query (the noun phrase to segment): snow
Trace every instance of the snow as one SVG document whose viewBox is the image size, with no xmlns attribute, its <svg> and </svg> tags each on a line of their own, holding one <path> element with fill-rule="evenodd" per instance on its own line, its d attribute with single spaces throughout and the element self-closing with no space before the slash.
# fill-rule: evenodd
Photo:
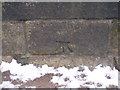
<svg viewBox="0 0 120 90">
<path fill-rule="evenodd" d="M 71 70 L 62 67 L 61 69 L 59 68 L 58 72 L 62 73 L 64 75 L 60 77 L 59 78 L 55 76 L 53 76 L 53 79 L 51 81 L 55 83 L 58 83 L 60 85 L 64 85 L 62 84 L 66 85 L 66 88 L 78 88 L 81 86 L 79 85 L 85 86 L 89 86 L 91 88 L 99 88 L 97 87 L 97 83 L 98 83 L 102 84 L 101 88 L 104 88 L 110 86 L 108 85 L 113 85 L 118 86 L 118 72 L 114 67 L 114 70 L 112 70 L 109 66 L 103 67 L 99 67 L 102 65 L 98 65 L 93 71 L 90 71 L 87 66 L 83 67 L 86 69 L 82 72 L 79 72 L 78 69 L 78 67 L 76 67 L 72 69 L 69 69 Z M 92 86 L 88 85 L 84 85 L 85 81 L 88 82 L 94 82 L 94 84 L 90 85 Z M 76 77 L 82 75 L 80 74 L 85 74 L 86 76 L 83 80 L 81 77 L 77 78 L 74 77 Z M 65 82 L 64 79 L 66 77 L 70 78 L 69 79 L 69 83 Z M 111 79 L 107 79 L 105 76 L 107 75 L 111 77 Z M 62 71 L 63 69 L 63 73 Z"/>
<path fill-rule="evenodd" d="M 24 82 L 24 83 L 30 80 L 35 80 L 33 79 L 38 78 L 45 75 L 45 74 L 52 73 L 54 74 L 53 79 L 52 77 L 51 82 L 56 83 L 62 87 L 59 88 L 80 88 L 80 86 L 82 86 L 92 88 L 105 88 L 109 86 L 109 85 L 113 85 L 118 86 L 118 69 L 117 71 L 114 67 L 112 70 L 110 66 L 102 66 L 101 64 L 95 67 L 96 68 L 92 71 L 91 72 L 87 66 L 78 66 L 79 67 L 69 68 L 70 69 L 63 67 L 65 66 L 61 67 L 55 69 L 54 67 L 49 67 L 46 64 L 41 67 L 37 67 L 32 64 L 22 65 L 17 63 L 16 60 L 13 59 L 11 63 L 3 62 L 2 60 L 2 63 L 0 67 L 1 72 L 4 72 L 9 70 L 11 74 L 10 77 L 13 81 L 14 80 L 18 79 Z M 14 85 L 9 81 L 3 81 L 1 85 L 0 83 L 0 88 L 12 88 L 19 87 L 19 85 Z M 81 67 L 85 70 L 82 71 L 79 71 L 79 68 Z M 25 87 L 28 88 L 37 88 L 34 86 L 28 86 L 30 87 Z M 57 74 L 62 74 L 60 75 L 55 75 Z M 82 77 L 83 76 L 85 77 Z"/>
<path fill-rule="evenodd" d="M 1 85 L 0 83 L 0 88 L 4 88 L 2 87 L 7 88 L 16 88 L 20 85 L 14 85 L 9 81 L 3 81 Z"/>
<path fill-rule="evenodd" d="M 25 87 L 28 88 L 36 88 L 36 86 L 28 86 L 30 87 Z"/>
<path fill-rule="evenodd" d="M 42 76 L 40 72 L 39 68 L 38 68 L 32 64 L 28 64 L 28 65 L 21 66 L 21 64 L 19 64 L 16 62 L 17 61 L 13 59 L 11 63 L 2 62 L 1 67 L 0 66 L 1 72 L 2 72 L 10 70 L 10 73 L 13 75 L 9 76 L 12 78 L 10 79 L 16 80 L 14 79 L 19 79 L 24 82 L 28 81 L 29 80 L 33 80 L 38 77 Z"/>
</svg>

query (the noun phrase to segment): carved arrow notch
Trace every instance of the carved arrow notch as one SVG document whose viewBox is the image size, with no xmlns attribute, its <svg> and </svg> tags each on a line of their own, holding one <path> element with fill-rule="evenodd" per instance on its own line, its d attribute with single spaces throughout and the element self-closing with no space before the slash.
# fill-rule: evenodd
<svg viewBox="0 0 120 90">
<path fill-rule="evenodd" d="M 58 48 L 55 50 L 56 54 L 62 54 L 63 52 L 63 54 L 67 53 L 68 50 L 70 54 L 71 53 L 74 51 L 69 47 L 70 42 L 68 41 L 56 41 L 57 45 L 58 43 Z"/>
</svg>

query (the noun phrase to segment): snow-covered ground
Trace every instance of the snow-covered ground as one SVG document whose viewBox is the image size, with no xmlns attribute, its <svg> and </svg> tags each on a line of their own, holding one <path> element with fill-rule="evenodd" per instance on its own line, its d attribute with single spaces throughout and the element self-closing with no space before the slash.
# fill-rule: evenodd
<svg viewBox="0 0 120 90">
<path fill-rule="evenodd" d="M 80 66 L 72 68 L 68 68 L 70 69 L 64 67 L 60 67 L 55 69 L 54 67 L 49 67 L 46 65 L 41 66 L 43 67 L 37 67 L 32 64 L 25 65 L 21 66 L 23 65 L 17 63 L 16 60 L 13 59 L 11 63 L 3 62 L 2 60 L 2 63 L 0 67 L 1 72 L 4 72 L 9 70 L 11 74 L 10 77 L 13 81 L 14 80 L 18 79 L 24 82 L 26 82 L 30 80 L 33 80 L 40 77 L 44 76 L 46 74 L 51 73 L 49 74 L 53 73 L 54 75 L 51 80 L 51 82 L 56 83 L 61 87 L 58 88 L 78 88 L 82 87 L 97 88 L 106 88 L 113 85 L 118 87 L 118 70 L 114 69 L 116 68 L 110 69 L 112 68 L 108 66 L 104 66 L 100 65 L 96 66 L 94 70 L 92 71 L 91 72 L 87 66 Z M 15 85 L 13 84 L 9 81 L 3 81 L 1 85 L 0 83 L 0 88 L 18 88 L 20 86 L 19 84 Z M 27 88 L 35 88 L 35 86 L 31 86 Z"/>
</svg>

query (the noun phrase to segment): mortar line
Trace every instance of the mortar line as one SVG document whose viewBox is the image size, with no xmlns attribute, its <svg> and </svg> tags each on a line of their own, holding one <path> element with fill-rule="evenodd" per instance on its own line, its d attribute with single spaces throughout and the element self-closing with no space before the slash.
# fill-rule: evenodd
<svg viewBox="0 0 120 90">
<path fill-rule="evenodd" d="M 28 44 L 27 33 L 26 28 L 27 30 L 26 25 L 26 21 L 23 21 L 24 31 L 25 44 L 25 53 L 24 53 L 26 61 L 28 61 L 28 56 L 29 50 L 28 52 L 29 48 L 28 50 Z"/>
</svg>

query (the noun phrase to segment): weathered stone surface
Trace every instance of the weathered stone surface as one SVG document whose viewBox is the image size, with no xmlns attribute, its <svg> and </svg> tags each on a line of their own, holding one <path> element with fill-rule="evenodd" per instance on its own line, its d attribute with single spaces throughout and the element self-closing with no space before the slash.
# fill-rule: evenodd
<svg viewBox="0 0 120 90">
<path fill-rule="evenodd" d="M 58 2 L 60 3 L 26 3 L 22 2 L 18 3 L 13 2 L 11 3 L 3 3 L 3 22 L 2 27 L 3 31 L 2 36 L 2 53 L 6 56 L 2 58 L 5 61 L 9 61 L 9 62 L 14 58 L 18 60 L 18 62 L 23 63 L 21 64 L 31 63 L 40 66 L 44 64 L 48 64 L 49 66 L 53 66 L 57 67 L 62 66 L 71 67 L 78 66 L 82 64 L 86 65 L 92 68 L 97 65 L 102 63 L 104 65 L 109 65 L 113 67 L 114 61 L 113 63 L 113 58 L 118 56 L 118 37 L 118 25 L 119 25 L 116 19 L 117 19 L 118 15 L 118 3 L 64 3 Z M 117 67 L 119 70 L 119 59 L 118 61 Z M 99 56 L 106 56 L 101 58 L 96 58 Z M 66 54 L 70 54 L 71 55 L 66 55 Z M 61 54 L 63 55 L 58 55 Z"/>
<path fill-rule="evenodd" d="M 49 64 L 47 65 L 57 67 L 62 66 L 71 67 L 78 66 L 82 64 L 87 65 L 92 70 L 96 65 L 101 64 L 106 65 L 110 65 L 111 67 L 115 66 L 113 60 L 114 57 L 119 57 L 112 54 L 118 55 L 119 54 L 115 51 L 118 50 L 118 38 L 117 33 L 118 35 L 117 28 L 117 20 L 35 20 L 33 21 L 25 21 L 27 22 L 19 21 L 3 21 L 3 46 L 3 56 L 2 60 L 5 61 L 11 62 L 12 58 L 18 59 L 17 60 L 17 61 L 23 64 L 30 63 L 40 66 L 44 64 Z M 71 42 L 67 44 L 72 51 L 74 52 L 70 52 L 68 48 L 66 48 L 64 54 L 62 51 L 57 41 Z M 113 55 L 105 55 L 107 56 L 101 58 L 101 55 L 104 55 L 108 53 L 110 53 Z M 27 52 L 31 53 L 28 57 L 24 54 Z M 119 60 L 117 58 L 118 62 L 117 67 L 119 70 Z M 54 54 L 57 53 L 59 54 L 55 55 L 44 55 L 47 54 Z M 70 54 L 71 55 L 66 55 L 66 54 Z M 58 52 L 62 52 L 63 53 L 60 53 Z M 58 55 L 61 54 L 63 55 Z"/>
<path fill-rule="evenodd" d="M 3 3 L 3 13 L 2 11 L 3 20 L 18 20 L 39 19 L 75 19 L 88 19 L 103 18 L 118 18 L 118 3 L 116 2 L 105 2 L 101 3 L 97 2 L 89 2 L 91 3 L 79 2 L 75 3 L 71 2 L 54 2 L 36 2 L 38 3 L 30 2 L 29 3 L 23 2 L 5 2 L 7 3 Z"/>
<path fill-rule="evenodd" d="M 108 65 L 112 67 L 112 69 L 115 65 L 114 64 L 113 57 L 110 56 L 102 58 L 101 57 L 97 57 L 93 56 L 94 57 L 90 56 L 86 56 L 70 55 L 55 55 L 39 56 L 35 56 L 33 55 L 29 57 L 29 61 L 27 61 L 31 64 L 33 64 L 37 66 L 41 66 L 45 64 L 47 64 L 49 66 L 55 67 L 59 67 L 64 66 L 68 68 L 74 67 L 82 65 L 88 66 L 90 69 L 91 70 L 93 70 L 97 65 L 102 64 L 104 66 Z"/>
<path fill-rule="evenodd" d="M 17 54 L 21 55 L 21 56 L 27 52 L 34 55 L 47 54 L 70 54 L 72 53 L 78 55 L 105 55 L 109 53 L 117 55 L 118 51 L 118 45 L 117 26 L 117 21 L 115 20 L 34 20 L 32 21 L 25 21 L 27 22 L 19 21 L 3 21 L 3 45 L 2 43 L 3 51 L 3 55 L 12 55 Z M 62 43 L 61 47 L 59 42 L 68 42 L 65 44 L 66 43 Z M 25 34 L 26 32 L 26 36 Z M 63 49 L 64 47 L 64 51 Z"/>
<path fill-rule="evenodd" d="M 107 54 L 110 48 L 110 44 L 111 28 L 111 24 L 112 26 L 111 20 L 37 20 L 35 21 L 27 21 L 27 27 L 28 39 L 29 52 L 32 54 L 52 54 L 62 52 L 62 50 L 58 43 L 55 41 L 59 41 L 70 42 L 68 45 L 68 46 L 73 52 L 74 53 L 80 55 L 102 55 Z M 69 49 L 67 48 L 67 44 L 66 46 L 63 45 L 64 48 L 65 46 L 65 51 L 63 52 L 67 53 L 71 53 Z"/>
<path fill-rule="evenodd" d="M 111 28 L 112 30 L 110 38 L 111 39 L 110 42 L 111 48 L 110 52 L 113 54 L 118 54 L 118 45 L 119 47 L 118 42 L 119 40 L 118 39 L 119 33 L 118 32 L 119 28 L 118 30 L 118 24 L 119 26 L 118 20 L 113 20 L 112 23 Z"/>
<path fill-rule="evenodd" d="M 18 54 L 24 54 L 26 49 L 24 48 L 26 48 L 25 45 L 24 31 L 25 27 L 24 29 L 23 24 L 22 22 L 14 21 L 8 21 L 10 22 L 4 21 L 2 24 L 2 50 L 3 48 L 2 53 L 3 55 L 7 55 Z"/>
<path fill-rule="evenodd" d="M 17 60 L 18 63 L 27 64 L 25 63 L 34 64 L 36 66 L 41 66 L 45 64 L 46 64 L 51 67 L 51 66 L 57 68 L 63 66 L 68 67 L 66 68 L 71 68 L 82 65 L 88 66 L 90 70 L 93 70 L 97 65 L 102 64 L 104 66 L 111 66 L 112 68 L 115 67 L 114 60 L 113 62 L 113 58 L 112 56 L 104 57 L 87 56 L 69 55 L 48 55 L 42 56 L 38 55 L 34 56 L 36 55 L 31 55 L 28 60 L 29 61 L 22 60 L 24 61 L 20 60 L 22 61 Z M 9 62 L 10 63 L 11 62 L 13 58 L 10 56 L 4 56 L 3 59 L 3 61 Z M 119 65 L 118 66 L 119 68 Z"/>
</svg>

